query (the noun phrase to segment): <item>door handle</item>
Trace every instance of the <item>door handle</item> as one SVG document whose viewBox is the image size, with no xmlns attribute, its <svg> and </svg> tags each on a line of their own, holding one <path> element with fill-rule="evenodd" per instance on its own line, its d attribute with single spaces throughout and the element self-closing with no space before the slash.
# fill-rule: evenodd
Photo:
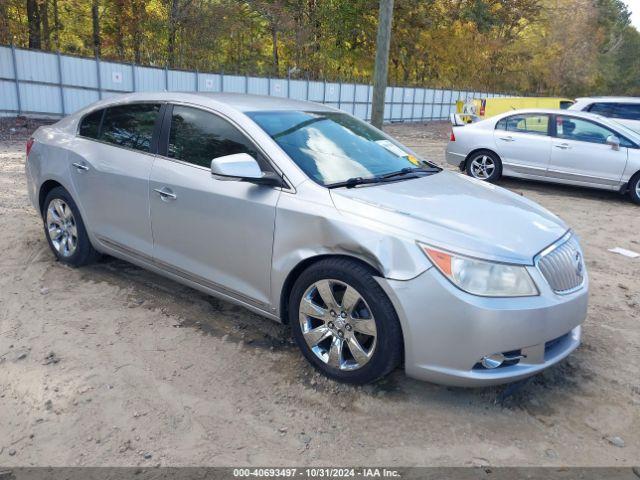
<svg viewBox="0 0 640 480">
<path fill-rule="evenodd" d="M 85 171 L 89 170 L 89 167 L 87 165 L 80 163 L 75 162 L 75 163 L 71 164 L 78 170 L 82 170 Z"/>
<path fill-rule="evenodd" d="M 569 144 L 564 143 L 563 144 L 559 144 L 553 145 L 557 148 L 562 149 L 570 149 L 571 147 L 570 148 Z"/>
<path fill-rule="evenodd" d="M 178 197 L 175 194 L 165 187 L 161 189 L 157 188 L 153 190 L 158 193 L 163 200 L 174 200 Z"/>
<path fill-rule="evenodd" d="M 512 142 L 514 141 L 513 137 L 509 136 L 505 136 L 507 137 L 500 137 L 500 141 L 501 140 L 508 142 Z"/>
</svg>

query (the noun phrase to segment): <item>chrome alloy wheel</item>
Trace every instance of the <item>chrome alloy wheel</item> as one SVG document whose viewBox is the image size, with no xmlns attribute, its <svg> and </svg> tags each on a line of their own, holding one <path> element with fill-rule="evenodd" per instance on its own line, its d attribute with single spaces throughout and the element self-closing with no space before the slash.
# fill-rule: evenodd
<svg viewBox="0 0 640 480">
<path fill-rule="evenodd" d="M 640 197 L 640 180 L 638 180 L 635 187 L 636 195 L 639 199 Z"/>
<path fill-rule="evenodd" d="M 471 164 L 471 169 L 472 176 L 479 179 L 486 180 L 491 177 L 491 176 L 495 170 L 496 166 L 493 160 L 489 156 L 485 155 L 478 155 L 472 159 Z"/>
<path fill-rule="evenodd" d="M 48 205 L 46 216 L 47 229 L 52 245 L 59 254 L 64 257 L 69 257 L 73 255 L 77 248 L 78 244 L 78 235 L 76 223 L 71 209 L 67 203 L 58 198 L 54 198 Z"/>
<path fill-rule="evenodd" d="M 360 294 L 352 287 L 338 280 L 326 279 L 314 283 L 306 291 L 301 300 L 299 308 L 299 319 L 303 336 L 311 351 L 325 364 L 343 371 L 359 369 L 369 362 L 376 348 L 377 331 L 375 320 L 370 308 Z"/>
</svg>

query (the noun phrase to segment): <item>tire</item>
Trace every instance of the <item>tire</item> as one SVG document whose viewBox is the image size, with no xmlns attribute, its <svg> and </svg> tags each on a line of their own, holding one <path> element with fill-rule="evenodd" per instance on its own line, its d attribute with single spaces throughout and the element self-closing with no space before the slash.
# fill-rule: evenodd
<svg viewBox="0 0 640 480">
<path fill-rule="evenodd" d="M 630 197 L 633 202 L 640 205 L 640 171 L 633 176 L 629 182 L 628 187 L 628 192 Z"/>
<path fill-rule="evenodd" d="M 92 263 L 98 259 L 100 255 L 93 247 L 89 239 L 82 218 L 75 202 L 67 190 L 62 187 L 56 187 L 46 195 L 42 215 L 45 233 L 48 243 L 57 260 L 70 266 L 77 267 Z"/>
<path fill-rule="evenodd" d="M 289 298 L 289 320 L 295 341 L 305 357 L 316 369 L 329 378 L 345 383 L 362 384 L 373 382 L 387 375 L 400 364 L 403 352 L 403 340 L 401 328 L 395 309 L 383 290 L 374 278 L 373 270 L 358 262 L 348 259 L 334 258 L 318 261 L 303 272 L 295 282 Z M 334 303 L 333 308 L 323 298 L 330 298 Z M 311 315 L 301 312 L 303 306 Z M 326 337 L 314 345 L 315 339 Z M 327 297 L 327 287 L 331 293 L 331 297 Z M 339 316 L 344 306 L 345 315 Z M 333 309 L 336 315 L 330 314 Z"/>
<path fill-rule="evenodd" d="M 467 175 L 480 180 L 494 183 L 502 176 L 502 163 L 498 155 L 493 152 L 486 150 L 482 150 L 472 153 L 467 159 L 465 168 Z"/>
</svg>

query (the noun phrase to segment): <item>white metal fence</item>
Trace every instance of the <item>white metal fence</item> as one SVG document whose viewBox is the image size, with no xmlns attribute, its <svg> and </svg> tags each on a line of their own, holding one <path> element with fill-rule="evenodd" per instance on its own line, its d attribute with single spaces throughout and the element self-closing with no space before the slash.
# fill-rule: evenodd
<svg viewBox="0 0 640 480">
<path fill-rule="evenodd" d="M 369 121 L 371 110 L 372 86 L 361 84 L 233 75 L 173 70 L 37 51 L 4 46 L 0 46 L 0 115 L 64 116 L 100 99 L 123 93 L 138 91 L 229 92 L 257 94 L 313 101 L 330 105 Z M 455 110 L 456 101 L 479 97 L 495 97 L 504 95 L 482 92 L 406 87 L 389 87 L 386 92 L 384 118 L 386 122 L 406 122 L 445 119 Z"/>
</svg>

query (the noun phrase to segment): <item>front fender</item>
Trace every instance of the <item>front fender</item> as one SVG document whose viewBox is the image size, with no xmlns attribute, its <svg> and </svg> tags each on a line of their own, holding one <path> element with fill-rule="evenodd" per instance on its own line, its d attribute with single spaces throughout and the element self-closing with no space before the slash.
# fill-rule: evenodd
<svg viewBox="0 0 640 480">
<path fill-rule="evenodd" d="M 431 264 L 417 246 L 414 239 L 410 239 L 388 229 L 373 221 L 343 215 L 334 207 L 327 190 L 325 199 L 322 191 L 315 190 L 316 194 L 295 195 L 284 193 L 279 200 L 275 226 L 271 284 L 272 305 L 279 310 L 282 291 L 289 275 L 297 266 L 311 258 L 332 255 L 339 255 L 353 257 L 370 265 L 387 279 L 408 280 L 416 277 L 430 268 Z"/>
</svg>

